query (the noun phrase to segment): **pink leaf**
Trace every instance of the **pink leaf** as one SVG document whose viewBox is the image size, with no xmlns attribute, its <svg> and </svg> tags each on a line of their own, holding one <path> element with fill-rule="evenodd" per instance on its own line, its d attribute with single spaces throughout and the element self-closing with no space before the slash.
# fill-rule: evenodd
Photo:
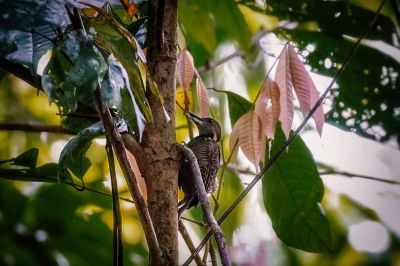
<svg viewBox="0 0 400 266">
<path fill-rule="evenodd" d="M 323 108 L 321 104 L 316 110 L 314 114 L 313 113 L 313 118 L 315 122 L 317 130 L 320 136 L 322 135 L 323 126 L 325 121 Z M 311 91 L 311 109 L 319 99 L 320 96 L 318 91 L 316 89 Z"/>
<path fill-rule="evenodd" d="M 293 99 L 293 88 L 292 79 L 290 71 L 290 61 L 289 56 L 288 49 L 285 47 L 280 56 L 275 76 L 275 80 L 279 87 L 280 96 L 279 100 L 280 104 L 280 110 L 279 119 L 281 122 L 282 128 L 285 134 L 286 138 L 287 138 L 291 129 L 292 125 L 294 112 Z"/>
<path fill-rule="evenodd" d="M 279 87 L 275 82 L 270 79 L 266 79 L 263 85 L 259 96 L 255 104 L 255 111 L 259 116 L 263 126 L 264 133 L 268 138 L 272 138 L 274 135 L 276 122 L 278 121 L 280 109 L 279 104 Z"/>
<path fill-rule="evenodd" d="M 319 93 L 307 70 L 306 70 L 303 62 L 299 59 L 297 54 L 291 45 L 288 45 L 288 48 L 290 56 L 291 75 L 293 82 L 294 88 L 299 100 L 300 106 L 302 112 L 304 117 L 308 115 L 309 112 L 313 107 L 319 98 Z M 313 115 L 314 120 L 318 131 L 321 136 L 322 133 L 323 125 L 325 120 L 324 119 L 324 113 L 321 105 Z"/>
<path fill-rule="evenodd" d="M 288 50 L 290 58 L 290 72 L 293 83 L 293 86 L 298 98 L 300 104 L 300 108 L 303 114 L 303 117 L 307 115 L 310 109 L 311 88 L 309 82 L 309 75 L 305 67 L 303 62 L 298 58 L 297 54 L 291 45 L 288 45 Z M 316 86 L 313 83 L 311 84 Z"/>
<path fill-rule="evenodd" d="M 200 114 L 203 117 L 209 117 L 210 110 L 210 106 L 209 101 L 207 88 L 206 87 L 202 80 L 199 78 L 197 78 L 196 81 L 196 87 L 199 104 Z"/>
<path fill-rule="evenodd" d="M 194 73 L 195 68 L 194 67 L 193 58 L 191 54 L 188 50 L 184 49 L 178 54 L 177 65 L 177 71 L 178 79 L 179 83 L 183 89 L 185 89 L 189 86 L 193 79 Z"/>
<path fill-rule="evenodd" d="M 240 123 L 237 122 L 239 122 L 238 120 L 234 126 L 233 126 L 229 141 L 229 147 L 231 155 L 231 160 L 233 161 L 236 159 L 238 151 L 239 145 L 239 137 Z"/>
<path fill-rule="evenodd" d="M 253 164 L 257 166 L 261 160 L 265 150 L 265 138 L 263 135 L 262 125 L 260 120 L 258 116 L 255 112 L 251 111 L 242 116 L 237 122 L 234 127 L 231 135 L 230 144 L 231 151 L 238 138 L 239 145 L 245 155 Z"/>
</svg>

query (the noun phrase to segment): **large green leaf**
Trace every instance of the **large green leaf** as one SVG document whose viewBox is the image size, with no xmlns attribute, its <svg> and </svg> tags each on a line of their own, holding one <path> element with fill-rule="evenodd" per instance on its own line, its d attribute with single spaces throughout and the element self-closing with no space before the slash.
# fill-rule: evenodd
<svg viewBox="0 0 400 266">
<path fill-rule="evenodd" d="M 107 103 L 109 107 L 115 107 L 121 111 L 123 116 L 131 130 L 132 130 L 139 135 L 139 139 L 141 139 L 144 128 L 146 122 L 145 118 L 140 109 L 132 92 L 130 85 L 128 74 L 123 65 L 118 62 L 111 54 L 108 59 L 109 67 L 107 75 L 103 82 L 101 87 L 102 93 L 103 101 Z"/>
<path fill-rule="evenodd" d="M 298 136 L 267 172 L 263 178 L 262 183 L 264 205 L 271 219 L 273 227 L 278 237 L 287 245 L 310 252 L 326 252 L 332 250 L 331 233 L 329 222 L 324 212 L 320 203 L 324 193 L 324 187 L 318 173 L 317 168 L 312 155 L 300 137 Z M 272 146 L 271 155 L 278 151 L 285 141 L 285 137 L 280 127 L 277 128 Z"/>
<path fill-rule="evenodd" d="M 141 112 L 140 111 L 135 99 L 132 93 L 129 88 L 124 88 L 120 90 L 122 101 L 122 106 L 121 111 L 123 115 L 123 116 L 131 130 L 132 130 L 137 134 L 139 135 L 139 139 L 141 140 L 142 134 L 144 130 L 145 123 L 145 119 Z"/>
<path fill-rule="evenodd" d="M 251 43 L 251 33 L 235 1 L 229 0 L 222 1 L 214 0 L 197 1 L 195 0 L 180 1 L 178 13 L 180 24 L 184 32 L 188 47 L 196 57 L 195 65 L 201 65 L 213 55 L 217 46 L 225 41 L 236 41 L 246 52 L 249 48 Z"/>
<path fill-rule="evenodd" d="M 142 75 L 137 62 L 138 58 L 143 61 L 146 61 L 142 50 L 135 39 L 134 36 L 114 19 L 111 14 L 101 9 L 95 9 L 103 15 L 93 19 L 88 19 L 87 23 L 92 28 L 91 31 L 95 32 L 95 39 L 96 43 L 108 52 L 113 54 L 114 57 L 120 62 L 127 72 L 128 74 L 130 86 L 137 101 L 146 118 L 149 123 L 153 121 L 151 110 L 145 94 L 145 85 L 142 79 Z"/>
<path fill-rule="evenodd" d="M 59 160 L 58 169 L 58 174 L 61 180 L 69 177 L 68 169 L 75 175 L 82 180 L 85 174 L 89 168 L 91 164 L 90 160 L 85 156 L 87 151 L 89 148 L 93 139 L 100 136 L 104 134 L 104 129 L 101 122 L 98 122 L 94 124 L 78 133 L 76 136 L 71 139 L 63 149 L 60 156 Z"/>
<path fill-rule="evenodd" d="M 93 93 L 103 78 L 107 67 L 106 63 L 103 57 L 95 46 L 91 35 L 84 36 L 81 31 L 76 31 L 66 35 L 62 42 L 57 47 L 49 63 L 46 68 L 42 77 L 42 87 L 49 97 L 50 101 L 55 101 L 65 115 L 76 110 L 78 101 L 83 102 L 89 106 L 96 108 L 94 102 Z"/>
<path fill-rule="evenodd" d="M 228 98 L 229 113 L 230 115 L 231 124 L 234 125 L 239 118 L 249 111 L 252 105 L 253 104 L 246 99 L 239 95 L 232 92 L 226 91 L 225 92 Z"/>
</svg>

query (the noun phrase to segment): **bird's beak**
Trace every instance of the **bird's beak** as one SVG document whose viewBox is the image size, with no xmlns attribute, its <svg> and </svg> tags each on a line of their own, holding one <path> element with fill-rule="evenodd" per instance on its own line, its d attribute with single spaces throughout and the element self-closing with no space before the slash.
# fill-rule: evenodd
<svg viewBox="0 0 400 266">
<path fill-rule="evenodd" d="M 185 112 L 185 115 L 190 119 L 197 125 L 204 125 L 204 120 L 202 118 L 195 114 L 191 112 Z"/>
</svg>

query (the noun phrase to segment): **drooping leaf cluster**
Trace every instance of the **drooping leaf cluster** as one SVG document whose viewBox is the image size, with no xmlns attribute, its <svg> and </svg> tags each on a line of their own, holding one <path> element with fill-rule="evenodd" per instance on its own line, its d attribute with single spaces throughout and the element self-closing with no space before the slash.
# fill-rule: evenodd
<svg viewBox="0 0 400 266">
<path fill-rule="evenodd" d="M 332 108 L 327 115 L 328 122 L 343 129 L 354 132 L 365 137 L 384 142 L 393 139 L 400 143 L 399 124 L 400 93 L 398 88 L 400 83 L 399 73 L 400 65 L 397 55 L 399 35 L 398 26 L 399 21 L 398 10 L 399 4 L 394 1 L 388 1 L 384 10 L 366 38 L 368 40 L 358 49 L 357 53 L 343 75 L 337 81 L 338 87 L 333 91 Z M 286 39 L 296 42 L 299 48 L 305 55 L 306 63 L 312 67 L 312 71 L 322 75 L 333 76 L 343 61 L 354 42 L 363 30 L 369 19 L 373 17 L 374 13 L 381 1 L 366 1 L 362 2 L 352 1 L 268 1 L 265 12 L 282 20 L 288 20 L 299 25 L 293 28 L 279 28 L 275 32 Z M 249 7 L 253 1 L 239 1 Z M 381 45 L 373 45 L 374 41 L 379 41 Z"/>
<path fill-rule="evenodd" d="M 57 106 L 65 127 L 78 134 L 65 147 L 61 155 L 59 163 L 60 177 L 65 177 L 67 169 L 82 180 L 91 163 L 85 156 L 92 139 L 104 133 L 95 123 L 100 120 L 97 114 L 94 93 L 98 89 L 105 104 L 114 110 L 114 114 L 119 120 L 119 126 L 125 125 L 141 139 L 145 123 L 152 122 L 152 115 L 145 94 L 147 90 L 155 94 L 161 103 L 164 103 L 155 84 L 150 78 L 146 66 L 146 58 L 140 44 L 145 45 L 147 19 L 143 8 L 134 13 L 138 17 L 134 19 L 125 18 L 128 26 L 118 14 L 120 8 L 96 1 L 81 3 L 72 1 L 24 1 L 5 1 L 1 7 L 3 14 L 1 19 L 0 38 L 8 41 L 2 43 L 1 56 L 12 62 L 27 66 L 36 80 L 39 86 Z M 51 49 L 51 56 L 41 76 L 37 74 L 38 60 Z M 19 17 L 21 13 L 30 14 L 23 19 Z M 80 14 L 81 7 L 87 10 Z M 141 44 L 135 38 L 136 33 Z M 94 134 L 93 128 L 97 128 Z"/>
</svg>

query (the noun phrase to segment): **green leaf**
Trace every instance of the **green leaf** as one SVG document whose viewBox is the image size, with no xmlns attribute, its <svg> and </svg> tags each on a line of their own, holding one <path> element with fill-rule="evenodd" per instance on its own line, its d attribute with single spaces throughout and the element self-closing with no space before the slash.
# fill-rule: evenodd
<svg viewBox="0 0 400 266">
<path fill-rule="evenodd" d="M 181 1 L 178 7 L 179 21 L 182 25 L 188 44 L 192 53 L 196 55 L 196 64 L 203 64 L 214 52 L 217 46 L 217 41 L 216 32 L 212 20 L 210 19 L 206 1 L 201 1 L 190 0 L 186 1 Z"/>
<path fill-rule="evenodd" d="M 147 121 L 152 122 L 153 120 L 152 113 L 145 94 L 145 87 L 137 61 L 138 57 L 144 64 L 146 59 L 141 48 L 132 34 L 117 22 L 115 20 L 109 13 L 101 9 L 95 8 L 101 15 L 94 19 L 91 19 L 87 21 L 92 29 L 96 31 L 95 38 L 96 44 L 115 56 L 115 57 L 123 66 L 128 73 L 130 86 L 137 101 L 146 118 Z M 94 8 L 91 4 L 90 7 Z"/>
<path fill-rule="evenodd" d="M 262 183 L 262 189 L 264 205 L 271 219 L 273 227 L 278 237 L 287 245 L 310 252 L 327 252 L 332 250 L 332 245 L 330 225 L 320 203 L 324 193 L 324 187 L 318 173 L 317 168 L 312 155 L 300 137 L 298 136 L 267 172 L 263 178 Z M 285 137 L 280 127 L 277 127 L 274 140 L 272 145 L 271 154 L 274 154 L 285 143 Z"/>
<path fill-rule="evenodd" d="M 63 114 L 67 114 L 76 110 L 78 102 L 82 102 L 95 109 L 95 104 L 92 94 L 97 87 L 98 83 L 102 81 L 107 68 L 107 65 L 103 57 L 95 46 L 93 38 L 91 35 L 84 36 L 81 31 L 75 31 L 66 35 L 61 43 L 57 46 L 51 59 L 44 72 L 42 79 L 42 86 L 44 90 L 48 95 L 50 100 L 56 102 Z"/>
<path fill-rule="evenodd" d="M 85 155 L 90 146 L 93 139 L 100 136 L 104 134 L 104 129 L 101 122 L 98 122 L 94 124 L 78 133 L 77 136 L 73 137 L 67 144 L 63 149 L 60 156 L 58 167 L 58 174 L 61 180 L 69 177 L 68 169 L 81 180 L 91 165 L 90 161 Z"/>
<path fill-rule="evenodd" d="M 37 159 L 38 159 L 39 149 L 37 148 L 33 148 L 26 151 L 20 155 L 12 159 L 12 164 L 20 166 L 24 166 L 27 167 L 32 168 L 36 167 Z"/>
<path fill-rule="evenodd" d="M 37 168 L 25 169 L 6 169 L 0 168 L 0 178 L 17 181 L 41 182 L 48 182 L 53 183 L 58 181 L 58 165 L 55 163 L 49 163 L 41 166 Z M 70 180 L 71 177 L 68 172 L 65 177 L 65 180 Z"/>
<path fill-rule="evenodd" d="M 234 125 L 239 118 L 249 111 L 252 105 L 252 103 L 246 99 L 239 95 L 232 92 L 226 91 L 225 92 L 227 95 L 228 99 L 228 103 L 230 116 L 231 124 Z"/>
<path fill-rule="evenodd" d="M 145 124 L 146 120 L 139 107 L 132 92 L 130 85 L 128 74 L 124 67 L 111 55 L 108 59 L 109 67 L 107 76 L 102 85 L 102 96 L 104 101 L 111 107 L 116 107 L 122 112 L 123 116 L 131 130 L 132 130 L 139 134 L 139 139 L 141 139 Z"/>
<path fill-rule="evenodd" d="M 145 123 L 145 119 L 141 112 L 131 91 L 129 88 L 125 88 L 120 90 L 122 101 L 121 111 L 123 115 L 123 117 L 126 121 L 130 129 L 134 131 L 135 133 L 139 135 L 139 140 L 141 141 L 142 136 L 144 129 Z"/>
</svg>

